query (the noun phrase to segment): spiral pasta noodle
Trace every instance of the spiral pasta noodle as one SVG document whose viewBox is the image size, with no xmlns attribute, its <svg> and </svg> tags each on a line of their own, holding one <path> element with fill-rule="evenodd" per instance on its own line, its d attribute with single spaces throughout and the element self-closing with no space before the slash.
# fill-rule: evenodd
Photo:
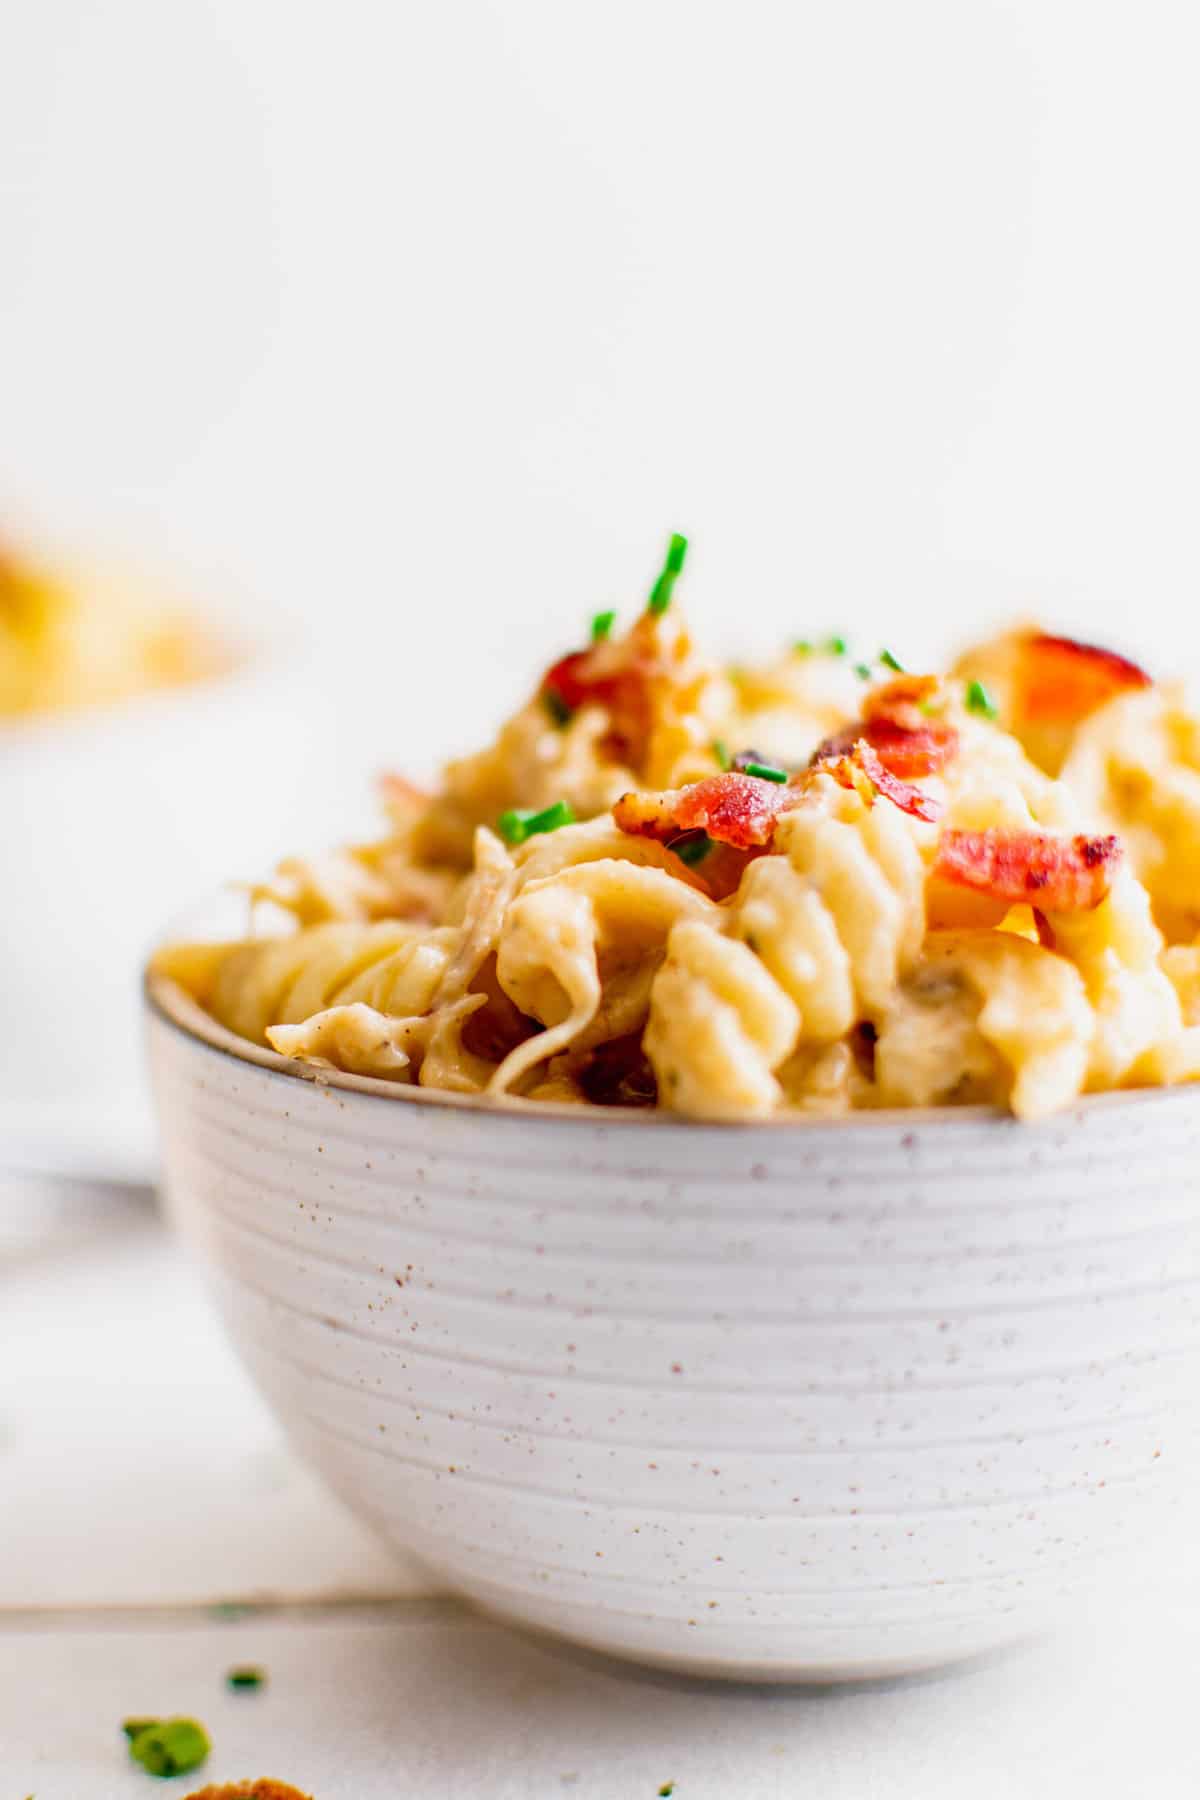
<svg viewBox="0 0 1200 1800">
<path fill-rule="evenodd" d="M 754 1116 L 772 1112 L 782 1096 L 774 1073 L 795 1045 L 800 1023 L 799 1011 L 745 945 L 696 920 L 678 924 L 670 934 L 666 961 L 654 980 L 645 1039 L 646 1052 L 658 1078 L 660 1092 L 676 1111 L 699 1116 Z"/>
</svg>

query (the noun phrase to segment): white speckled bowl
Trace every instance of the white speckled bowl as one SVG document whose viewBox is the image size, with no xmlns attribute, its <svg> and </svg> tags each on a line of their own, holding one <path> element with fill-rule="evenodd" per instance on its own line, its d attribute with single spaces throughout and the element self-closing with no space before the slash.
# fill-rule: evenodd
<svg viewBox="0 0 1200 1800">
<path fill-rule="evenodd" d="M 484 1104 L 339 1076 L 325 1082 L 226 1036 L 169 988 L 152 985 L 148 1024 L 172 1209 L 209 1260 L 232 1335 L 296 1443 L 354 1510 L 486 1608 L 616 1654 L 694 1672 L 747 1679 L 850 1678 L 908 1671 L 985 1651 L 1032 1633 L 1121 1546 L 1157 1529 L 1160 1500 L 1189 1502 L 1200 1354 L 1200 1091 L 1101 1098 L 1039 1128 L 976 1111 L 753 1126 L 701 1126 L 660 1116 Z"/>
</svg>

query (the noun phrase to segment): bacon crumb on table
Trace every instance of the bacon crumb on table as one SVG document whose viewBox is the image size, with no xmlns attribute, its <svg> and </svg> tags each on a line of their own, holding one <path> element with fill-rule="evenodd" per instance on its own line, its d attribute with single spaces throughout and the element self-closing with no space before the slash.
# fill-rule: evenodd
<svg viewBox="0 0 1200 1800">
<path fill-rule="evenodd" d="M 257 1780 L 214 1785 L 210 1785 L 187 1796 L 185 1800 L 312 1800 L 311 1796 L 305 1794 L 291 1785 L 269 1778 L 261 1778 Z"/>
</svg>

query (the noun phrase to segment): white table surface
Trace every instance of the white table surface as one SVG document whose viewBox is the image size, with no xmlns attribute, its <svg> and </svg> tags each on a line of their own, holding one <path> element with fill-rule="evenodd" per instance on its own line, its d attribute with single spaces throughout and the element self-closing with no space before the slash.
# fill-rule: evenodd
<svg viewBox="0 0 1200 1800">
<path fill-rule="evenodd" d="M 193 1272 L 166 1236 L 145 1196 L 78 1189 L 56 1194 L 0 1182 L 0 1800 L 133 1800 L 189 1793 L 202 1782 L 272 1774 L 323 1800 L 534 1800 L 651 1800 L 670 1781 L 679 1800 L 1059 1800 L 1200 1794 L 1200 1735 L 1193 1724 L 1200 1662 L 1200 1556 L 1150 1563 L 1120 1601 L 1098 1604 L 1054 1639 L 976 1668 L 918 1680 L 839 1690 L 728 1689 L 640 1673 L 515 1634 L 434 1593 L 418 1567 L 387 1555 L 293 1459 L 226 1347 Z M 203 1775 L 156 1783 L 129 1762 L 119 1722 L 130 1713 L 191 1712 L 209 1726 L 215 1748 Z M 259 1692 L 228 1692 L 223 1675 L 235 1661 L 265 1665 L 269 1684 Z"/>
</svg>

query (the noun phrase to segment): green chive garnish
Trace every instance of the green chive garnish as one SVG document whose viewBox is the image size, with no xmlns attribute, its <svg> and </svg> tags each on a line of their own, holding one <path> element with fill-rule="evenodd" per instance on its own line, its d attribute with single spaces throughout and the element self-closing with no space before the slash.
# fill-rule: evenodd
<svg viewBox="0 0 1200 1800">
<path fill-rule="evenodd" d="M 575 814 L 567 801 L 558 801 L 540 811 L 511 809 L 501 814 L 497 822 L 498 832 L 510 846 L 517 846 L 533 836 L 552 831 L 575 822 Z"/>
<path fill-rule="evenodd" d="M 714 846 L 713 840 L 704 833 L 700 833 L 695 837 L 686 839 L 669 846 L 683 863 L 690 867 L 699 863 L 710 853 Z"/>
<path fill-rule="evenodd" d="M 242 1690 L 261 1688 L 266 1682 L 266 1673 L 261 1667 L 248 1665 L 235 1667 L 229 1670 L 226 1677 L 227 1684 L 231 1689 Z"/>
<path fill-rule="evenodd" d="M 824 652 L 830 656 L 839 657 L 844 656 L 847 651 L 847 642 L 842 636 L 833 636 L 828 639 L 823 646 Z"/>
<path fill-rule="evenodd" d="M 670 605 L 675 581 L 683 568 L 689 541 L 682 535 L 676 533 L 671 536 L 664 564 L 653 588 L 647 604 L 648 612 L 657 616 L 665 612 Z"/>
<path fill-rule="evenodd" d="M 812 654 L 813 646 L 809 640 L 795 640 L 792 645 L 793 653 L 800 656 L 808 656 Z"/>
<path fill-rule="evenodd" d="M 880 663 L 897 673 L 906 672 L 900 662 L 889 649 L 885 648 L 879 652 L 879 659 Z"/>
<path fill-rule="evenodd" d="M 548 687 L 542 690 L 542 701 L 553 723 L 560 728 L 566 725 L 572 717 L 572 710 L 555 688 Z"/>
<path fill-rule="evenodd" d="M 740 765 L 743 773 L 761 779 L 777 783 L 786 783 L 789 778 L 787 771 L 777 766 L 755 761 L 746 761 Z"/>
<path fill-rule="evenodd" d="M 729 771 L 732 766 L 732 759 L 727 745 L 723 739 L 715 739 L 711 747 L 714 755 L 722 771 Z"/>
<path fill-rule="evenodd" d="M 152 1717 L 134 1717 L 123 1722 L 122 1729 L 126 1736 L 131 1742 L 145 1731 L 159 1724 L 159 1719 Z"/>
<path fill-rule="evenodd" d="M 869 665 L 862 662 L 853 665 L 854 672 L 862 681 L 869 681 L 872 677 L 872 671 Z"/>
<path fill-rule="evenodd" d="M 667 1800 L 674 1795 L 675 1787 L 675 1783 L 671 1781 L 661 1785 L 658 1791 L 659 1800 Z"/>
<path fill-rule="evenodd" d="M 151 1774 L 164 1777 L 190 1772 L 201 1766 L 208 1757 L 211 1747 L 207 1733 L 196 1721 L 185 1718 L 174 1718 L 150 1724 L 130 1740 L 130 1757 Z"/>
<path fill-rule="evenodd" d="M 966 706 L 969 711 L 994 721 L 998 716 L 999 708 L 986 686 L 977 679 L 972 679 L 967 683 L 965 700 Z"/>
<path fill-rule="evenodd" d="M 593 618 L 591 626 L 591 639 L 593 643 L 599 643 L 608 639 L 612 632 L 617 616 L 615 610 L 608 610 L 596 614 Z"/>
</svg>

